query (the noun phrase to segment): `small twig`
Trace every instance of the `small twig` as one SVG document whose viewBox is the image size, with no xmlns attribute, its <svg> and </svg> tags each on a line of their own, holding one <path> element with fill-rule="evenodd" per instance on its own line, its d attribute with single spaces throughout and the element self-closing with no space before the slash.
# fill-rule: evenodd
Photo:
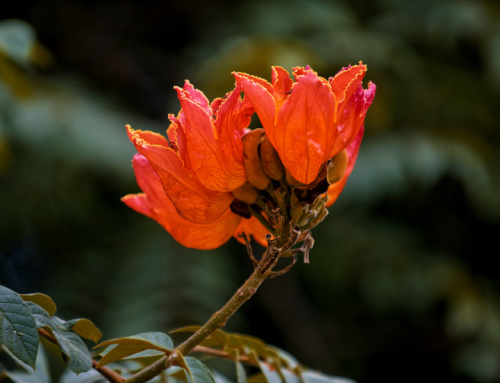
<svg viewBox="0 0 500 383">
<path fill-rule="evenodd" d="M 111 383 L 121 383 L 125 381 L 125 379 L 115 372 L 105 367 L 97 367 L 98 362 L 92 359 L 92 367 Z M 49 341 L 57 346 L 58 344 L 57 340 L 49 333 L 41 328 L 37 330 L 41 336 Z"/>
<path fill-rule="evenodd" d="M 286 273 L 296 264 L 297 260 L 297 254 L 294 254 L 292 260 L 292 261 L 288 266 L 281 270 L 277 271 L 272 271 L 269 278 L 274 278 L 282 275 Z M 302 251 L 299 249 L 293 249 L 295 250 L 299 253 Z"/>
<path fill-rule="evenodd" d="M 252 249 L 250 240 L 248 234 L 245 232 L 243 232 L 238 234 L 238 237 L 242 238 L 245 242 L 246 248 L 247 248 L 247 252 L 251 259 L 254 268 L 256 268 L 258 264 L 258 262 L 254 256 L 253 253 L 253 249 Z"/>
</svg>

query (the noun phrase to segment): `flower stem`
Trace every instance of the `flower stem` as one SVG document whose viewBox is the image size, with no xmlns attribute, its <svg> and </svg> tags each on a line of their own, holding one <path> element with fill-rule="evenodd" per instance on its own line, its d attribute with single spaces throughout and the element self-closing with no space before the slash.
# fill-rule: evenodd
<svg viewBox="0 0 500 383">
<path fill-rule="evenodd" d="M 184 356 L 188 354 L 205 339 L 217 330 L 223 327 L 231 316 L 249 299 L 253 296 L 259 287 L 271 274 L 273 266 L 277 263 L 278 256 L 273 265 L 263 273 L 257 267 L 247 280 L 236 292 L 232 297 L 220 310 L 213 314 L 209 320 L 199 329 L 186 340 L 173 350 L 171 354 L 165 356 L 126 380 L 125 383 L 140 383 L 148 381 L 176 363 L 177 359 L 180 355 Z"/>
</svg>

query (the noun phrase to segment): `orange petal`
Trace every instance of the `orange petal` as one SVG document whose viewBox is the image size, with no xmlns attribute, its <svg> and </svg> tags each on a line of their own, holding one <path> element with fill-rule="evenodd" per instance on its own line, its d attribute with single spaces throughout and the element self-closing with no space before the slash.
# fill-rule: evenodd
<svg viewBox="0 0 500 383">
<path fill-rule="evenodd" d="M 176 87 L 182 110 L 178 118 L 170 118 L 178 127 L 176 140 L 184 152 L 180 154 L 183 159 L 185 153 L 189 160 L 189 166 L 200 182 L 208 189 L 221 192 L 229 192 L 237 188 L 246 182 L 240 137 L 237 133 L 247 126 L 239 128 L 234 124 L 240 123 L 238 113 L 241 89 L 237 88 L 220 106 L 218 117 L 219 122 L 215 125 L 212 115 L 212 109 L 208 106 L 208 102 L 201 104 L 197 100 L 204 94 L 192 88 L 190 92 Z M 191 99 L 193 93 L 197 98 Z M 251 122 L 247 116 L 247 123 Z"/>
<path fill-rule="evenodd" d="M 136 177 L 139 186 L 144 193 L 124 196 L 122 200 L 125 204 L 138 212 L 147 216 L 153 219 L 163 226 L 174 238 L 178 242 L 187 247 L 207 250 L 216 248 L 227 242 L 234 232 L 240 221 L 240 217 L 234 214 L 228 209 L 220 218 L 209 224 L 196 224 L 183 218 L 177 213 L 176 209 L 164 192 L 162 183 L 159 177 L 145 157 L 137 153 L 133 159 L 133 164 Z"/>
<path fill-rule="evenodd" d="M 279 130 L 276 148 L 284 165 L 297 180 L 305 184 L 313 182 L 317 177 L 320 168 L 329 158 L 330 148 L 337 133 L 333 126 L 335 119 L 335 96 L 332 92 L 329 84 L 320 78 L 311 70 L 303 75 L 298 77 L 298 81 L 294 86 L 291 94 L 281 108 L 278 117 L 277 126 Z"/>
<path fill-rule="evenodd" d="M 348 163 L 346 171 L 342 179 L 339 181 L 329 186 L 328 191 L 328 200 L 326 206 L 328 207 L 334 204 L 337 199 L 341 193 L 345 186 L 348 178 L 352 172 L 356 162 L 364 133 L 364 125 L 362 125 L 357 135 L 354 139 L 346 148 L 347 153 L 348 157 Z"/>
<path fill-rule="evenodd" d="M 155 143 L 162 142 L 161 136 L 151 132 L 143 132 L 129 128 L 129 136 L 137 149 L 141 154 L 145 156 L 160 178 L 165 192 L 181 216 L 190 221 L 197 223 L 207 223 L 212 222 L 219 218 L 227 210 L 233 199 L 231 193 L 214 192 L 207 189 L 194 177 L 190 169 L 185 167 L 177 151 L 168 147 L 152 143 L 147 140 L 153 138 Z"/>
<path fill-rule="evenodd" d="M 238 236 L 238 234 L 245 233 L 252 236 L 254 240 L 262 246 L 267 247 L 267 243 L 266 236 L 270 232 L 253 216 L 249 219 L 242 218 L 237 228 L 234 233 L 234 236 L 240 243 L 245 244 L 244 240 Z"/>
<path fill-rule="evenodd" d="M 242 73 L 233 73 L 237 82 L 242 88 L 246 98 L 251 102 L 263 126 L 271 141 L 274 145 L 276 141 L 275 122 L 275 103 L 273 95 L 273 87 L 266 81 L 260 78 Z"/>
<path fill-rule="evenodd" d="M 332 78 L 330 78 L 330 82 L 332 89 L 335 94 L 337 98 L 337 102 L 340 104 L 351 96 L 361 83 L 364 76 L 367 70 L 367 66 L 361 63 L 360 61 L 359 65 L 351 66 L 344 68 L 339 72 Z"/>
</svg>

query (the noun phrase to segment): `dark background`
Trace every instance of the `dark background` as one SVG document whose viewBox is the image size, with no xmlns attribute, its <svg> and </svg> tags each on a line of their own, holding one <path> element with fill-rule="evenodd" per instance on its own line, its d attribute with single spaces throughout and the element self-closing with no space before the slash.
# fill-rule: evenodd
<svg viewBox="0 0 500 383">
<path fill-rule="evenodd" d="M 157 224 L 120 203 L 120 196 L 138 191 L 130 164 L 134 149 L 127 139 L 124 125 L 162 132 L 168 127 L 167 113 L 178 113 L 179 105 L 173 87 L 188 78 L 211 99 L 233 89 L 232 71 L 243 71 L 270 79 L 270 65 L 311 66 L 325 77 L 333 76 L 342 67 L 363 60 L 369 67 L 366 77 L 379 87 L 366 121 L 366 133 L 357 164 L 345 190 L 325 221 L 313 231 L 316 242 L 309 265 L 299 264 L 285 276 L 267 282 L 248 304 L 228 323 L 227 330 L 248 333 L 291 352 L 306 366 L 364 382 L 500 382 L 500 328 L 498 246 L 500 207 L 500 4 L 496 1 L 297 0 L 269 1 L 90 1 L 46 0 L 13 2 L 3 9 L 0 24 L 0 283 L 21 293 L 39 291 L 52 295 L 63 318 L 88 317 L 98 324 L 107 339 L 148 331 L 168 331 L 178 326 L 204 322 L 252 272 L 244 247 L 233 241 L 214 251 L 204 252 L 182 248 Z"/>
</svg>

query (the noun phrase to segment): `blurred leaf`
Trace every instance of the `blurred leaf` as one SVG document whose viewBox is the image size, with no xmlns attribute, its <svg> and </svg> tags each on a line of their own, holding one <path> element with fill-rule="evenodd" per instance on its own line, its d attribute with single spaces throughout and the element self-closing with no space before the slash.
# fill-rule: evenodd
<svg viewBox="0 0 500 383">
<path fill-rule="evenodd" d="M 209 369 L 203 363 L 196 359 L 188 356 L 184 358 L 184 364 L 182 367 L 187 371 L 188 375 L 188 383 L 216 383 Z"/>
<path fill-rule="evenodd" d="M 245 370 L 243 366 L 239 360 L 240 354 L 238 350 L 233 350 L 230 354 L 233 358 L 235 363 L 236 371 L 237 383 L 246 383 L 247 381 L 247 376 Z"/>
<path fill-rule="evenodd" d="M 19 294 L 20 297 L 25 301 L 33 302 L 42 308 L 51 316 L 53 316 L 57 310 L 56 305 L 50 297 L 44 294 L 40 293 L 34 293 L 32 294 Z"/>
<path fill-rule="evenodd" d="M 39 343 L 38 333 L 36 323 L 28 306 L 19 295 L 6 287 L 0 286 L 0 312 L 3 316 L 3 344 L 11 351 L 14 356 L 34 369 L 35 367 Z"/>
<path fill-rule="evenodd" d="M 129 337 L 115 339 L 103 342 L 93 348 L 97 348 L 105 346 L 111 346 L 101 353 L 102 358 L 99 362 L 98 366 L 102 366 L 107 364 L 133 355 L 148 350 L 157 350 L 164 354 L 170 353 L 174 346 L 170 337 L 164 333 L 156 332 L 149 333 L 144 333 Z M 156 356 L 160 354 L 154 353 L 143 354 L 135 357 L 143 357 Z"/>
<path fill-rule="evenodd" d="M 77 375 L 70 370 L 66 369 L 62 374 L 59 380 L 59 383 L 107 383 L 108 381 L 99 373 L 96 370 L 92 369 L 87 372 Z"/>
<path fill-rule="evenodd" d="M 92 366 L 92 361 L 88 350 L 86 346 L 78 335 L 72 332 L 67 330 L 65 324 L 66 322 L 56 317 L 50 317 L 46 311 L 36 304 L 32 302 L 27 302 L 28 306 L 29 306 L 38 327 L 48 332 L 56 339 L 63 356 L 63 358 L 67 364 L 69 369 L 77 374 L 89 371 Z"/>
<path fill-rule="evenodd" d="M 89 320 L 84 318 L 76 319 L 67 321 L 66 324 L 68 325 L 69 329 L 73 331 L 82 337 L 90 340 L 96 343 L 102 338 L 102 334 L 98 328 L 94 324 L 94 323 Z"/>
<path fill-rule="evenodd" d="M 310 371 L 306 371 L 302 373 L 302 379 L 304 383 L 355 383 L 353 380 L 344 378 L 330 376 L 316 372 Z"/>
<path fill-rule="evenodd" d="M 50 373 L 45 351 L 43 346 L 40 346 L 37 358 L 35 372 L 30 368 L 26 364 L 17 362 L 27 371 L 25 372 L 18 371 L 4 372 L 14 383 L 51 383 Z"/>
<path fill-rule="evenodd" d="M 258 362 L 259 367 L 267 382 L 268 383 L 281 383 L 282 381 L 281 377 L 279 373 L 276 368 L 271 368 L 269 364 L 261 361 L 257 358 L 256 354 L 255 357 Z"/>
<path fill-rule="evenodd" d="M 0 50 L 19 63 L 24 64 L 28 61 L 31 49 L 35 41 L 35 31 L 29 24 L 21 20 L 10 19 L 12 20 L 4 20 L 0 22 Z"/>
<path fill-rule="evenodd" d="M 219 346 L 223 347 L 227 345 L 229 341 L 228 336 L 226 333 L 220 330 L 217 330 L 214 332 L 200 344 L 207 347 Z M 197 331 L 202 326 L 186 326 L 181 328 L 179 328 L 169 332 L 172 333 L 177 333 L 188 332 L 193 333 Z"/>
</svg>

